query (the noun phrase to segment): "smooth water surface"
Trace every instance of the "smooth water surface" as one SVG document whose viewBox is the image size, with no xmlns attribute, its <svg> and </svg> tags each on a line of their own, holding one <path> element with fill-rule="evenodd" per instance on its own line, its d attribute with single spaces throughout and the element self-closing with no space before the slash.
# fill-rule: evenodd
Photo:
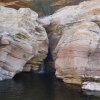
<svg viewBox="0 0 100 100">
<path fill-rule="evenodd" d="M 55 78 L 54 73 L 53 75 L 51 74 L 42 74 L 38 75 L 30 73 L 22 73 L 24 74 L 17 75 L 14 79 L 10 80 L 1 81 L 0 84 L 0 100 L 100 100 L 100 98 L 95 98 L 97 97 L 83 95 L 82 92 L 75 88 L 72 88 L 67 86 L 66 87 L 64 83 L 60 81 Z"/>
</svg>

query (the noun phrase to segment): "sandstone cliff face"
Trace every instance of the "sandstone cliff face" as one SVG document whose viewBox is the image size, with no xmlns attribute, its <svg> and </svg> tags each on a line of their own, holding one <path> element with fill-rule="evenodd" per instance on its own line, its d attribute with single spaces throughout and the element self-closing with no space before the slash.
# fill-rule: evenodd
<svg viewBox="0 0 100 100">
<path fill-rule="evenodd" d="M 98 78 L 99 81 L 100 79 L 100 36 L 100 0 L 91 0 L 86 2 L 82 2 L 81 4 L 74 6 L 67 6 L 59 10 L 54 14 L 39 20 L 45 26 L 46 26 L 49 33 L 48 33 L 50 41 L 50 45 L 51 51 L 55 61 L 56 75 L 58 77 L 62 78 L 64 82 L 69 83 L 77 84 L 81 84 L 82 82 L 82 78 L 85 78 L 90 77 L 96 79 L 94 78 Z"/>
<path fill-rule="evenodd" d="M 89 1 L 87 0 L 53 0 L 53 2 L 52 7 L 53 5 L 55 9 L 59 9 L 68 5 L 75 5 L 80 4 L 78 3 L 85 1 Z"/>
<path fill-rule="evenodd" d="M 99 54 L 100 56 L 100 29 L 98 25 L 96 23 L 92 22 L 81 22 L 76 28 L 76 26 L 69 30 L 65 30 L 65 32 L 61 38 L 56 48 L 57 56 L 55 63 L 56 71 L 57 69 L 56 74 L 57 76 L 63 78 L 64 81 L 69 83 L 73 83 L 72 82 L 77 84 L 81 84 L 81 77 L 84 78 L 88 77 L 95 78 L 100 78 L 100 65 L 99 61 L 100 59 Z"/>
<path fill-rule="evenodd" d="M 13 8 L 0 7 L 0 80 L 12 78 L 15 74 L 20 72 L 24 70 L 28 70 L 28 71 L 36 65 L 38 65 L 44 58 L 45 60 L 46 55 L 48 51 L 48 40 L 46 32 L 44 28 L 37 22 L 38 18 L 38 14 L 28 8 L 20 8 L 19 10 L 11 9 Z M 35 60 L 30 60 L 33 59 Z M 30 65 L 31 63 L 31 67 Z"/>
<path fill-rule="evenodd" d="M 85 0 L 0 0 L 0 5 L 3 6 L 14 8 L 16 9 L 28 7 L 32 9 L 38 13 L 40 17 L 41 16 L 49 15 L 55 12 L 53 11 L 57 11 L 56 10 L 66 6 L 69 5 L 74 5 L 78 4 L 83 1 L 87 1 Z"/>
<path fill-rule="evenodd" d="M 17 9 L 21 8 L 30 7 L 30 4 L 31 0 L 0 0 L 0 5 L 3 6 L 9 7 Z"/>
</svg>

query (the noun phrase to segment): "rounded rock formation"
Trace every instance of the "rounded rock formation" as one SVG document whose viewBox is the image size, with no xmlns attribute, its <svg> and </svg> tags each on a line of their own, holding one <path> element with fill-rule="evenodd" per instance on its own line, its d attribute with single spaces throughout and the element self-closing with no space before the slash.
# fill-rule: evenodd
<svg viewBox="0 0 100 100">
<path fill-rule="evenodd" d="M 11 8 L 2 7 L 1 5 L 0 10 L 0 80 L 12 78 L 15 74 L 23 71 L 28 69 L 28 71 L 35 66 L 34 65 L 35 62 L 37 66 L 42 60 L 43 62 L 43 58 L 44 60 L 46 56 L 48 51 L 48 40 L 46 32 L 44 28 L 37 22 L 38 18 L 38 14 L 31 10 L 32 9 L 26 8 L 21 8 L 18 10 Z M 35 59 L 30 63 L 27 62 L 31 60 L 31 59 Z M 27 63 L 28 63 L 28 66 L 27 66 L 26 62 Z M 28 67 L 24 67 L 25 66 L 26 66 Z M 40 58 L 41 56 L 41 60 Z M 30 65 L 29 67 L 29 63 Z"/>
<path fill-rule="evenodd" d="M 53 15 L 40 19 L 40 22 L 46 27 L 48 31 L 48 35 L 50 42 L 50 49 L 52 53 L 52 55 L 54 59 L 56 72 L 56 76 L 62 79 L 63 79 L 64 82 L 74 84 L 80 84 L 82 83 L 84 78 L 89 78 L 89 81 L 91 78 L 100 80 L 100 37 L 100 0 L 91 0 L 89 1 L 85 1 L 81 3 L 78 5 L 71 6 L 67 6 L 55 12 Z"/>
</svg>

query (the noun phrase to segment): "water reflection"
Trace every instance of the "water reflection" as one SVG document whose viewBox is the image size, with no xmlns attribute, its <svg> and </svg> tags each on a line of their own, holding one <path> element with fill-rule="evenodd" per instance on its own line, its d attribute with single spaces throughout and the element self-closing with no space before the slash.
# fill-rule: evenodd
<svg viewBox="0 0 100 100">
<path fill-rule="evenodd" d="M 0 100 L 100 100 L 100 98 L 95 97 L 91 96 L 89 96 L 83 95 L 76 87 L 75 89 L 68 86 L 66 87 L 63 82 L 57 80 L 54 75 L 50 74 L 49 75 L 47 74 L 36 75 L 27 73 L 22 73 L 24 74 L 19 75 L 15 78 L 12 80 L 1 81 L 0 84 Z"/>
</svg>

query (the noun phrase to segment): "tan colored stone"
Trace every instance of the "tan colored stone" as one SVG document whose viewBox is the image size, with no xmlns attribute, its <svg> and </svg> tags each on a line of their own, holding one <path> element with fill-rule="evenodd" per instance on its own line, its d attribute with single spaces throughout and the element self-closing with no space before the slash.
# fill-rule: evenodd
<svg viewBox="0 0 100 100">
<path fill-rule="evenodd" d="M 99 72 L 100 66 L 100 55 L 99 57 L 100 51 L 100 0 L 88 0 L 90 1 L 85 1 L 81 3 L 78 5 L 71 6 L 67 6 L 56 11 L 53 15 L 45 17 L 46 18 L 41 18 L 40 21 L 47 29 L 50 42 L 50 48 L 55 62 L 56 74 L 57 77 L 61 77 L 64 80 L 70 80 L 70 82 L 71 84 L 71 77 L 70 79 L 66 79 L 66 77 L 70 75 L 74 77 L 75 78 L 76 76 L 81 77 L 93 77 L 91 78 L 99 77 L 100 75 L 100 70 Z M 73 77 L 72 79 L 72 83 L 74 83 L 74 81 L 76 85 L 76 81 L 77 77 L 73 82 Z M 65 82 L 67 82 L 70 83 L 67 81 Z M 78 82 L 81 83 L 80 81 Z"/>
<path fill-rule="evenodd" d="M 85 75 L 85 77 L 92 76 L 93 78 L 93 74 L 94 76 L 96 75 L 100 75 L 99 74 L 95 74 L 89 72 L 88 71 L 88 75 L 86 75 L 87 71 L 86 69 L 90 70 L 88 69 L 92 68 L 93 70 L 93 65 L 95 69 L 98 69 L 99 65 L 100 65 L 98 60 L 92 61 L 90 60 L 93 59 L 95 56 L 96 53 L 96 60 L 97 58 L 96 49 L 98 45 L 100 37 L 97 33 L 93 32 L 91 32 L 88 30 L 88 26 L 90 29 L 90 26 L 94 25 L 94 27 L 97 26 L 98 28 L 98 32 L 100 32 L 100 30 L 98 26 L 99 25 L 97 25 L 92 22 L 86 22 L 79 25 L 79 27 L 76 27 L 73 33 L 73 28 L 65 32 L 62 36 L 59 42 L 57 48 L 56 46 L 57 57 L 55 62 L 55 66 L 57 70 L 56 69 L 57 76 L 59 73 L 63 73 L 60 75 L 72 75 L 74 77 L 75 75 L 80 76 Z M 67 38 L 67 33 L 69 32 L 71 36 L 72 34 L 72 39 L 70 39 L 71 40 L 70 42 L 68 37 Z M 69 79 L 64 78 L 63 80 L 66 82 L 68 81 L 66 80 L 70 81 L 67 83 L 71 82 L 71 79 L 67 80 Z M 72 84 L 74 81 L 76 85 L 76 81 L 73 78 L 72 80 Z M 83 26 L 84 23 L 85 27 L 84 28 L 83 27 L 81 28 L 80 26 Z M 87 34 L 87 35 L 85 38 L 84 35 Z M 64 41 L 64 45 L 63 43 L 62 41 Z M 91 29 L 89 30 L 92 30 L 92 26 Z M 96 30 L 94 31 L 97 31 L 97 27 Z M 77 39 L 74 38 L 78 37 L 77 38 Z M 72 51 L 71 52 L 71 53 L 68 52 Z M 79 31 L 76 30 L 81 30 Z M 60 67 L 60 72 L 59 70 Z M 85 28 L 87 29 L 83 29 Z M 94 72 L 96 72 L 95 70 Z M 79 34 L 81 35 L 78 35 Z M 90 34 L 92 35 L 89 35 Z M 73 40 L 74 39 L 76 40 Z"/>
<path fill-rule="evenodd" d="M 33 67 L 36 67 L 44 60 L 47 55 L 48 51 L 48 39 L 47 34 L 44 28 L 37 22 L 38 18 L 38 14 L 30 9 L 28 8 L 21 8 L 18 10 L 11 8 L 9 8 L 3 7 L 1 5 L 0 10 L 0 80 L 8 79 L 14 77 L 15 74 L 23 71 L 26 65 L 29 72 L 32 68 L 32 66 L 34 70 L 35 68 Z M 32 60 L 34 61 L 30 62 L 30 66 L 27 66 L 28 62 L 29 64 L 30 59 L 34 59 Z"/>
</svg>

